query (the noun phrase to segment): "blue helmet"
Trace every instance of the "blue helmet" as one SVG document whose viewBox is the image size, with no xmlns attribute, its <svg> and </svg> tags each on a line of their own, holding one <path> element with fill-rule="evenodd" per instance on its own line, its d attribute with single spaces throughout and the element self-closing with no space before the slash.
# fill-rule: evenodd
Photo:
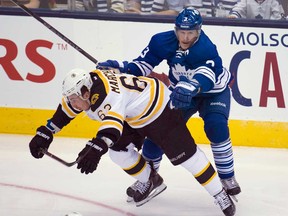
<svg viewBox="0 0 288 216">
<path fill-rule="evenodd" d="M 201 30 L 202 22 L 202 18 L 199 11 L 192 7 L 187 7 L 180 11 L 177 17 L 176 16 L 175 27 L 177 31 L 179 29 L 184 30 Z"/>
</svg>

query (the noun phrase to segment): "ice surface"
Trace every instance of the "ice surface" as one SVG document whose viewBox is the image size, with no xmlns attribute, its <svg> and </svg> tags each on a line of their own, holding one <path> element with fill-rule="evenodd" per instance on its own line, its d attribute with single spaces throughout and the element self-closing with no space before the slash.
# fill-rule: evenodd
<svg viewBox="0 0 288 216">
<path fill-rule="evenodd" d="M 113 164 L 108 155 L 104 155 L 96 171 L 89 175 L 82 174 L 76 169 L 76 165 L 69 168 L 46 156 L 38 160 L 33 158 L 30 154 L 28 144 L 32 136 L 24 135 L 0 134 L 0 216 L 62 216 L 73 211 L 79 212 L 84 216 L 161 216 L 219 216 L 223 215 L 219 208 L 214 205 L 214 200 L 196 181 L 190 173 L 180 166 L 174 167 L 165 157 L 161 165 L 160 172 L 168 187 L 162 194 L 141 207 L 136 207 L 132 204 L 126 203 L 125 189 L 135 181 L 120 169 L 117 165 Z M 237 180 L 241 185 L 243 192 L 238 196 L 237 211 L 236 216 L 288 216 L 288 149 L 277 149 L 242 147 L 234 147 L 235 164 Z M 49 151 L 68 161 L 75 160 L 79 152 L 85 145 L 86 139 L 55 137 Z M 212 160 L 211 148 L 207 145 L 199 145 L 204 152 Z"/>
</svg>

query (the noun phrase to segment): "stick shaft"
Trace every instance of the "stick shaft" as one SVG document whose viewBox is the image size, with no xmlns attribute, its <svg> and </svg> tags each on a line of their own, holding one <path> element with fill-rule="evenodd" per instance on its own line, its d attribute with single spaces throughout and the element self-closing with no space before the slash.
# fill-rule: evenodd
<svg viewBox="0 0 288 216">
<path fill-rule="evenodd" d="M 47 151 L 49 150 L 45 149 L 42 148 L 41 151 L 43 154 L 55 160 L 68 167 L 71 167 L 76 164 L 80 162 L 89 152 L 93 147 L 91 145 L 90 147 L 84 154 L 79 157 L 74 161 L 72 162 L 68 162 L 49 152 Z"/>
<path fill-rule="evenodd" d="M 76 160 L 72 162 L 69 162 L 65 161 L 57 156 L 49 152 L 45 149 L 42 149 L 41 152 L 47 156 L 48 156 L 53 159 L 68 167 L 70 167 L 74 165 L 80 161 L 80 158 L 79 158 Z"/>
<path fill-rule="evenodd" d="M 97 64 L 98 62 L 97 60 L 81 48 L 68 38 L 52 26 L 44 20 L 41 17 L 34 13 L 29 9 L 26 6 L 18 4 L 18 3 L 13 0 L 9 0 L 11 1 L 16 5 L 18 6 L 24 11 L 28 14 L 33 17 L 54 33 L 70 45 L 79 52 L 90 60 L 94 63 Z"/>
</svg>

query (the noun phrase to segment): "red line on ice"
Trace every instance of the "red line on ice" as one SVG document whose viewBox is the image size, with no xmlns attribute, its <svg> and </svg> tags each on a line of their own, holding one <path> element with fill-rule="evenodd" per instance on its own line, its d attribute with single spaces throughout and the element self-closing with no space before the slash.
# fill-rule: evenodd
<svg viewBox="0 0 288 216">
<path fill-rule="evenodd" d="M 2 186 L 18 188 L 20 189 L 33 191 L 50 194 L 63 197 L 72 199 L 80 201 L 105 208 L 122 214 L 128 216 L 136 216 L 135 214 L 127 212 L 117 208 L 98 202 L 82 198 L 74 196 L 52 191 L 36 188 L 26 186 L 11 184 L 5 183 L 1 183 L 0 181 L 0 185 Z"/>
</svg>

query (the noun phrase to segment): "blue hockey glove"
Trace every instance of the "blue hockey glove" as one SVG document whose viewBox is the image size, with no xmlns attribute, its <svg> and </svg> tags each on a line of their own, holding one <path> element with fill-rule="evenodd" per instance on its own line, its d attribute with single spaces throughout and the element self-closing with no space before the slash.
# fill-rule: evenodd
<svg viewBox="0 0 288 216">
<path fill-rule="evenodd" d="M 181 75 L 180 80 L 176 85 L 175 89 L 172 92 L 170 96 L 170 108 L 183 109 L 188 109 L 194 106 L 194 101 L 192 101 L 192 98 L 197 95 L 200 91 L 200 85 L 197 80 L 194 79 L 190 80 L 183 76 L 182 77 Z"/>
<path fill-rule="evenodd" d="M 106 143 L 102 140 L 98 138 L 93 138 L 92 140 L 88 141 L 84 149 L 78 154 L 78 158 L 81 157 L 83 158 L 78 162 L 77 170 L 78 169 L 82 170 L 81 171 L 81 173 L 83 173 L 87 174 L 92 173 L 95 171 L 102 156 L 103 155 L 108 151 L 108 147 Z"/>
<path fill-rule="evenodd" d="M 96 67 L 96 68 L 101 70 L 102 69 L 106 70 L 109 69 L 113 68 L 118 69 L 122 73 L 126 73 L 128 68 L 127 69 L 128 65 L 128 61 L 118 62 L 120 61 L 112 60 L 108 60 L 104 62 L 99 62 L 97 66 Z"/>
</svg>

